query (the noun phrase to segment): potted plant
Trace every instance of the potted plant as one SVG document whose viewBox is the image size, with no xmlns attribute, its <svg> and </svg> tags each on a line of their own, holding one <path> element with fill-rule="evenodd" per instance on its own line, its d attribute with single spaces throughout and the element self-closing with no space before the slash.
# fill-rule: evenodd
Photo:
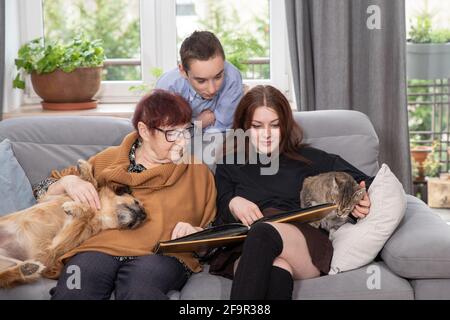
<svg viewBox="0 0 450 320">
<path fill-rule="evenodd" d="M 57 42 L 44 43 L 44 38 L 39 38 L 31 41 L 22 46 L 18 52 L 18 58 L 14 61 L 19 72 L 13 82 L 14 88 L 25 89 L 24 73 L 31 74 L 31 82 L 36 93 L 43 99 L 42 103 L 43 109 L 60 110 L 74 110 L 95 108 L 98 102 L 92 99 L 100 88 L 103 63 L 105 57 L 101 40 L 95 40 L 91 41 L 81 36 L 76 36 L 68 45 Z"/>
<path fill-rule="evenodd" d="M 417 175 L 413 176 L 415 177 L 415 181 L 423 181 L 425 176 L 424 171 L 424 166 L 423 168 L 424 163 L 428 156 L 433 150 L 433 147 L 429 146 L 419 145 L 413 145 L 411 149 L 412 162 L 416 167 L 417 171 Z"/>
<path fill-rule="evenodd" d="M 450 29 L 433 29 L 432 24 L 432 20 L 433 16 L 427 8 L 417 15 L 409 33 L 409 38 L 407 44 L 407 73 L 409 79 L 442 79 L 450 77 Z"/>
<path fill-rule="evenodd" d="M 439 161 L 434 153 L 430 153 L 426 159 L 423 163 L 423 165 L 424 173 L 427 178 L 431 178 L 438 177 L 440 173 L 440 161 Z"/>
</svg>

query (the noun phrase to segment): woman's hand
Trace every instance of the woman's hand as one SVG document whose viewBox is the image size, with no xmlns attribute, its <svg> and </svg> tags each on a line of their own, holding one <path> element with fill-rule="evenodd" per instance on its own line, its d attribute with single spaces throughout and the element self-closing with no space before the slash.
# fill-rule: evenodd
<svg viewBox="0 0 450 320">
<path fill-rule="evenodd" d="M 200 113 L 196 119 L 196 121 L 201 121 L 202 127 L 203 129 L 213 124 L 214 124 L 215 120 L 216 120 L 214 112 L 209 109 L 206 109 Z"/>
<path fill-rule="evenodd" d="M 232 214 L 245 225 L 249 226 L 255 221 L 263 217 L 263 215 L 260 210 L 256 204 L 244 198 L 240 197 L 235 197 L 230 200 L 229 207 Z"/>
<path fill-rule="evenodd" d="M 172 240 L 200 231 L 204 230 L 200 227 L 194 227 L 190 224 L 185 222 L 178 222 L 174 228 L 172 232 L 171 240 Z"/>
<path fill-rule="evenodd" d="M 69 175 L 61 178 L 60 181 L 61 185 L 64 187 L 65 191 L 73 200 L 77 202 L 89 204 L 90 207 L 95 210 L 100 210 L 100 202 L 97 190 L 95 188 L 91 183 L 84 180 L 77 176 L 73 175 Z"/>
<path fill-rule="evenodd" d="M 368 195 L 367 191 L 366 191 L 364 196 L 356 206 L 355 206 L 353 212 L 352 210 L 352 215 L 357 218 L 362 218 L 366 217 L 370 210 L 371 202 Z M 365 181 L 361 181 L 360 184 L 361 187 L 365 188 Z"/>
</svg>

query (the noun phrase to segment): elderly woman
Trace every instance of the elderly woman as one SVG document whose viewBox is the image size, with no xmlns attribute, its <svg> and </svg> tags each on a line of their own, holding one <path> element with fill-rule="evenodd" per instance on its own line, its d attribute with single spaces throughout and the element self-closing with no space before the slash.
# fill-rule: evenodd
<svg viewBox="0 0 450 320">
<path fill-rule="evenodd" d="M 130 187 L 133 195 L 143 203 L 149 218 L 142 226 L 133 230 L 107 230 L 89 239 L 73 250 L 62 257 L 65 267 L 61 273 L 57 286 L 51 290 L 53 299 L 109 299 L 114 289 L 116 299 L 167 299 L 167 293 L 171 290 L 179 290 L 185 283 L 192 272 L 200 272 L 201 266 L 191 252 L 168 255 L 154 255 L 152 251 L 157 242 L 177 238 L 200 230 L 214 219 L 216 194 L 213 175 L 205 164 L 190 164 L 182 159 L 191 158 L 186 149 L 187 142 L 192 137 L 191 108 L 181 96 L 161 90 L 155 90 L 139 102 L 134 113 L 133 122 L 135 131 L 127 135 L 119 146 L 108 148 L 89 159 L 96 179 Z M 54 176 L 63 176 L 58 180 L 50 178 L 35 186 L 35 195 L 66 193 L 76 201 L 87 203 L 94 208 L 100 208 L 98 195 L 92 184 L 82 180 L 76 175 L 66 175 L 58 173 Z M 80 288 L 68 288 L 68 283 L 73 272 L 71 266 L 78 266 L 81 283 Z"/>
<path fill-rule="evenodd" d="M 254 163 L 249 162 L 248 154 L 246 163 L 218 164 L 215 175 L 218 197 L 217 203 L 218 213 L 216 224 L 230 223 L 238 221 L 249 226 L 259 218 L 277 211 L 292 210 L 300 207 L 299 192 L 306 177 L 329 171 L 343 171 L 349 173 L 362 186 L 368 187 L 374 178 L 366 175 L 338 156 L 302 144 L 302 130 L 295 121 L 288 101 L 279 90 L 270 86 L 256 86 L 244 95 L 237 108 L 234 118 L 233 130 L 241 129 L 250 133 L 250 140 L 247 144 L 246 154 L 251 150 L 272 160 L 277 156 L 279 163 L 278 170 L 272 175 L 261 175 L 261 169 L 268 166 L 265 160 Z M 329 272 L 333 249 L 326 231 L 305 224 L 295 223 L 256 223 L 250 230 L 243 245 L 219 252 L 211 262 L 210 272 L 233 278 L 231 299 L 292 299 L 293 279 L 308 279 L 324 275 Z M 370 201 L 367 193 L 364 198 L 356 207 L 352 213 L 355 219 L 363 217 L 369 213 Z"/>
</svg>

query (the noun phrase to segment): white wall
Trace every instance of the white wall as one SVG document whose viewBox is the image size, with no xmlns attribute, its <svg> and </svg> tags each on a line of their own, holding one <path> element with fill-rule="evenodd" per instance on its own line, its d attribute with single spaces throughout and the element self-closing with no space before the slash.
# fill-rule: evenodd
<svg viewBox="0 0 450 320">
<path fill-rule="evenodd" d="M 16 69 L 14 64 L 20 44 L 19 9 L 19 2 L 15 0 L 5 0 L 5 67 L 4 90 L 3 112 L 7 112 L 19 107 L 22 102 L 22 91 L 17 89 L 12 89 L 12 82 L 16 75 Z"/>
</svg>

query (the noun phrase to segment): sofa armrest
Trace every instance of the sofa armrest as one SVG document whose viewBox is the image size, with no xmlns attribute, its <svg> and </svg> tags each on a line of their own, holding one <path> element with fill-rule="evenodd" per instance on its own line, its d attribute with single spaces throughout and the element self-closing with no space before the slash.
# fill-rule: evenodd
<svg viewBox="0 0 450 320">
<path fill-rule="evenodd" d="M 392 271 L 405 278 L 414 279 L 437 278 L 450 278 L 450 226 L 446 224 L 444 220 L 432 212 L 430 208 L 422 201 L 415 197 L 407 194 L 407 207 L 405 215 L 402 221 L 394 233 L 385 245 L 381 253 L 382 258 Z"/>
</svg>

